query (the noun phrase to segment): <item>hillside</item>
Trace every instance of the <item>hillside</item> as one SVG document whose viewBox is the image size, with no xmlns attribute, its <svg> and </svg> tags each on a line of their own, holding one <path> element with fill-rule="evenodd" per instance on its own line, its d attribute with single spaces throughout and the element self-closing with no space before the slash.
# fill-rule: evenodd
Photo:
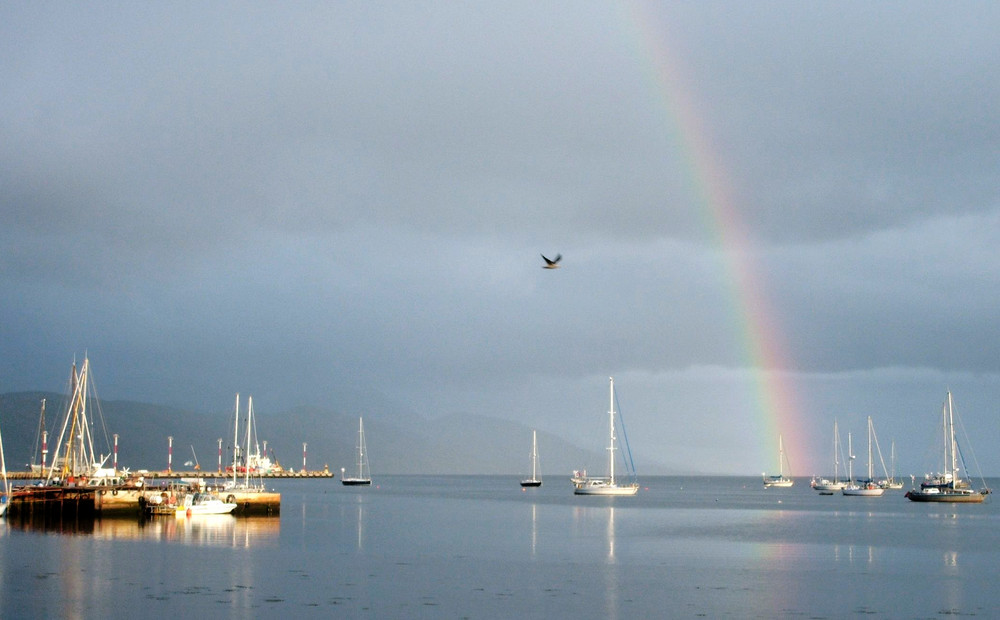
<svg viewBox="0 0 1000 620">
<path fill-rule="evenodd" d="M 529 468 L 531 428 L 511 421 L 470 414 L 427 419 L 412 415 L 365 415 L 366 438 L 373 473 L 472 474 L 524 474 Z M 166 470 L 169 435 L 173 437 L 173 469 L 179 470 L 196 457 L 203 470 L 217 469 L 221 437 L 223 466 L 230 457 L 233 440 L 233 412 L 210 414 L 139 402 L 103 400 L 87 406 L 97 451 L 110 454 L 113 434 L 119 434 L 118 464 L 133 469 Z M 354 461 L 357 416 L 310 407 L 301 407 L 282 412 L 254 412 L 258 437 L 267 441 L 267 450 L 286 468 L 301 469 L 303 443 L 307 443 L 307 468 L 311 470 L 327 467 L 338 473 L 341 467 L 351 467 Z M 54 449 L 65 415 L 65 395 L 40 392 L 19 392 L 0 395 L 0 426 L 9 470 L 24 470 L 34 457 L 39 462 L 38 435 L 41 399 L 46 399 L 46 419 L 50 454 Z M 540 430 L 538 438 L 542 476 L 568 476 L 573 469 L 585 467 L 596 473 L 604 470 L 605 454 L 598 450 L 585 450 Z M 638 456 L 642 473 L 669 473 Z"/>
</svg>

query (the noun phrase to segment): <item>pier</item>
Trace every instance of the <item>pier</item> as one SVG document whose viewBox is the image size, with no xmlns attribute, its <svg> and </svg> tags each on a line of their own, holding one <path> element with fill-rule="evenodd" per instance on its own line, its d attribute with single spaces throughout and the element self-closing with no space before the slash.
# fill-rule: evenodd
<svg viewBox="0 0 1000 620">
<path fill-rule="evenodd" d="M 232 479 L 232 473 L 199 470 L 189 471 L 168 471 L 162 470 L 158 471 L 138 470 L 130 475 L 139 476 L 150 479 L 186 479 L 190 478 L 213 479 Z M 330 478 L 335 476 L 329 469 L 314 471 L 278 471 L 266 473 L 253 473 L 252 478 L 277 479 Z M 7 474 L 10 480 L 40 480 L 46 477 L 36 472 L 24 471 L 14 471 Z M 237 476 L 242 478 L 242 473 Z"/>
<path fill-rule="evenodd" d="M 83 480 L 66 484 L 41 486 L 27 485 L 13 488 L 7 513 L 9 519 L 43 523 L 108 518 L 141 517 L 150 498 L 181 496 L 195 487 L 212 490 L 225 502 L 238 505 L 231 514 L 238 516 L 278 516 L 280 512 L 280 492 L 265 489 L 262 485 L 246 487 L 237 485 L 226 488 L 232 481 L 232 475 L 224 472 L 188 471 L 141 471 L 130 473 L 129 479 L 116 484 L 88 484 Z M 252 475 L 253 480 L 294 479 L 333 479 L 335 474 L 325 469 L 318 471 L 279 471 Z M 41 480 L 37 472 L 8 472 L 9 479 L 26 481 Z"/>
</svg>

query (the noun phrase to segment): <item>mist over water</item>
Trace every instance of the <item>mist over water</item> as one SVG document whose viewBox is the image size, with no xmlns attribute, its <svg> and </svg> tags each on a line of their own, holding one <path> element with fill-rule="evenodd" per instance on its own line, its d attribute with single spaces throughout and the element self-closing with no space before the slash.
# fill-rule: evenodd
<svg viewBox="0 0 1000 620">
<path fill-rule="evenodd" d="M 1000 613 L 1000 596 L 993 581 L 1000 559 L 1000 512 L 993 500 L 981 505 L 913 504 L 895 490 L 880 498 L 818 497 L 801 478 L 791 489 L 764 489 L 758 478 L 647 477 L 635 498 L 574 497 L 567 478 L 547 476 L 541 489 L 521 490 L 515 477 L 495 476 L 377 476 L 372 488 L 347 488 L 332 480 L 274 482 L 283 495 L 281 518 L 247 519 L 228 517 L 106 520 L 40 531 L 13 523 L 0 524 L 0 586 L 5 618 L 69 617 L 114 618 L 183 613 L 190 617 L 247 617 L 282 614 L 291 617 L 464 617 L 479 618 L 772 617 L 795 616 L 834 618 L 860 614 L 920 618 L 957 614 L 990 617 Z"/>
</svg>

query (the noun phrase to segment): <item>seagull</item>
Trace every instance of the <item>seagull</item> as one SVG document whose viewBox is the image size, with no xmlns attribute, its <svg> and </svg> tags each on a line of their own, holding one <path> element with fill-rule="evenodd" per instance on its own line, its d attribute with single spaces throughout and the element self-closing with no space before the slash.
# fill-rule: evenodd
<svg viewBox="0 0 1000 620">
<path fill-rule="evenodd" d="M 562 259 L 561 254 L 557 254 L 553 261 L 549 259 L 543 255 L 540 256 L 544 259 L 546 263 L 543 267 L 545 269 L 555 269 L 559 267 L 558 263 Z"/>
</svg>

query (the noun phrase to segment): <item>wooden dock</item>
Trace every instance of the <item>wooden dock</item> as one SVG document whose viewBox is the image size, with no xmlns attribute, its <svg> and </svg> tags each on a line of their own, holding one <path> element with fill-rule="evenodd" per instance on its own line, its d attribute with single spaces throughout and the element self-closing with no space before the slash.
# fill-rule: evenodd
<svg viewBox="0 0 1000 620">
<path fill-rule="evenodd" d="M 7 514 L 9 519 L 42 523 L 72 521 L 105 518 L 138 517 L 144 514 L 143 508 L 153 496 L 162 497 L 181 496 L 195 487 L 212 490 L 224 501 L 238 505 L 232 514 L 238 516 L 279 516 L 281 497 L 279 492 L 260 487 L 241 488 L 238 484 L 232 488 L 225 488 L 232 479 L 216 472 L 193 471 L 179 472 L 161 472 L 136 472 L 126 483 L 114 485 L 95 485 L 77 484 L 16 487 L 11 493 Z M 327 470 L 315 472 L 279 472 L 254 478 L 280 479 L 333 479 L 333 474 Z M 38 480 L 37 475 L 30 472 L 15 472 L 10 478 L 17 480 Z"/>
<path fill-rule="evenodd" d="M 216 479 L 233 478 L 232 473 L 200 470 L 192 471 L 153 471 L 142 470 L 132 473 L 133 476 L 140 476 L 151 479 L 176 479 L 189 478 Z M 316 471 L 299 471 L 295 472 L 287 471 L 272 472 L 264 474 L 254 474 L 252 478 L 278 479 L 334 478 L 333 472 L 325 469 Z M 39 480 L 45 478 L 37 473 L 25 471 L 8 472 L 8 478 L 12 480 Z"/>
</svg>

